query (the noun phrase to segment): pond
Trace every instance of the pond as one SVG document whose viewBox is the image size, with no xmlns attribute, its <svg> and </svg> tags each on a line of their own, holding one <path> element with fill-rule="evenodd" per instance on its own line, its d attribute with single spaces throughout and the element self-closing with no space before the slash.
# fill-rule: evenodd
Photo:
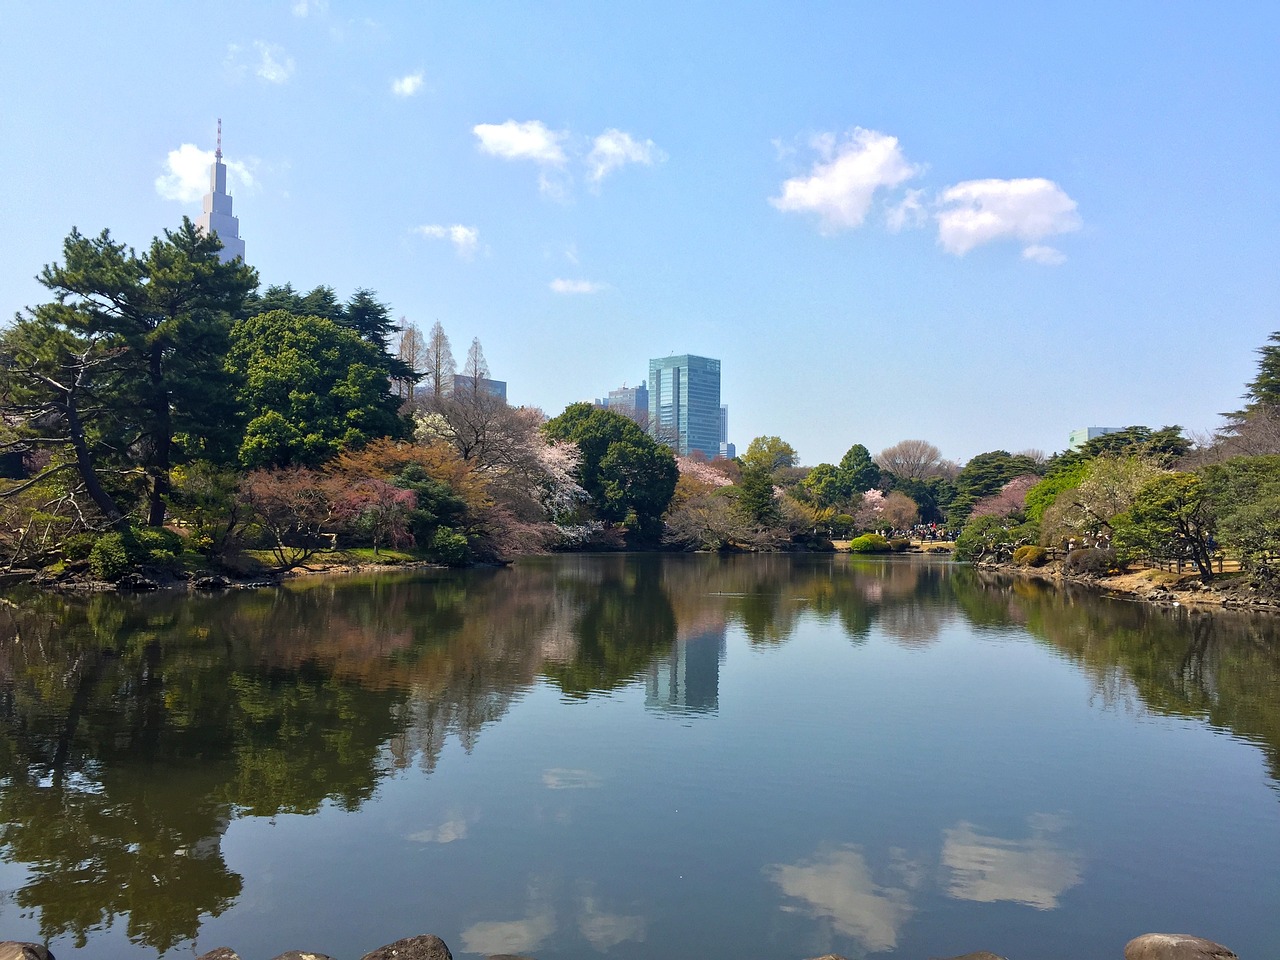
<svg viewBox="0 0 1280 960">
<path fill-rule="evenodd" d="M 0 938 L 46 940 L 59 957 L 138 958 L 199 953 L 226 943 L 251 960 L 305 948 L 348 960 L 400 937 L 435 932 L 459 958 L 512 952 L 548 960 L 600 958 L 944 957 L 984 948 L 1014 958 L 1119 957 L 1126 940 L 1145 931 L 1190 932 L 1226 943 L 1244 958 L 1280 954 L 1280 622 L 1265 615 L 1161 609 L 987 575 L 951 562 L 835 556 L 609 556 L 540 557 L 499 569 L 306 578 L 275 588 L 204 597 L 27 596 L 0 611 Z"/>
</svg>

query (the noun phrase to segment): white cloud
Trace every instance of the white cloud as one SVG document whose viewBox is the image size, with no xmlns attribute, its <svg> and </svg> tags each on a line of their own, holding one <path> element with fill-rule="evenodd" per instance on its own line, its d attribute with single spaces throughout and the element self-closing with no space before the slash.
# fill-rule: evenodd
<svg viewBox="0 0 1280 960">
<path fill-rule="evenodd" d="M 905 228 L 921 226 L 928 217 L 921 199 L 925 191 L 921 189 L 909 189 L 901 201 L 888 207 L 886 215 L 886 223 L 891 232 L 899 232 Z"/>
<path fill-rule="evenodd" d="M 1012 180 L 992 179 L 968 181 L 946 188 L 939 197 L 940 210 L 935 214 L 939 230 L 939 243 L 950 253 L 961 255 L 985 243 L 1010 238 L 1033 242 L 1045 237 L 1077 230 L 1081 225 L 1076 203 L 1055 182 L 1042 178 L 1025 178 Z M 1028 259 L 1036 259 L 1038 254 L 1030 254 Z"/>
<path fill-rule="evenodd" d="M 312 13 L 322 14 L 328 11 L 328 0 L 295 0 L 292 6 L 292 11 L 295 16 L 301 18 L 305 18 Z"/>
<path fill-rule="evenodd" d="M 632 941 L 639 942 L 645 940 L 647 923 L 643 916 L 608 913 L 597 908 L 594 897 L 588 896 L 583 899 L 582 912 L 578 924 L 580 933 L 597 951 L 604 953 L 621 942 Z"/>
<path fill-rule="evenodd" d="M 555 790 L 562 789 L 583 789 L 601 787 L 603 782 L 600 776 L 588 770 L 561 768 L 550 768 L 543 772 L 543 782 L 545 787 Z"/>
<path fill-rule="evenodd" d="M 464 952 L 489 955 L 498 954 L 523 954 L 534 950 L 555 932 L 556 926 L 554 915 L 549 908 L 545 908 L 523 919 L 510 921 L 495 921 L 479 922 L 461 932 Z"/>
<path fill-rule="evenodd" d="M 442 239 L 447 239 L 452 242 L 459 256 L 465 259 L 471 259 L 475 254 L 478 248 L 479 238 L 478 228 L 457 224 L 451 225 L 429 224 L 414 228 L 415 232 L 427 238 Z"/>
<path fill-rule="evenodd" d="M 480 150 L 507 160 L 531 160 L 539 164 L 558 166 L 565 164 L 566 156 L 561 144 L 567 135 L 563 132 L 550 131 L 541 121 L 518 122 L 510 119 L 501 124 L 479 124 L 472 128 L 480 143 Z"/>
<path fill-rule="evenodd" d="M 630 134 L 611 127 L 595 138 L 591 150 L 586 158 L 589 179 L 597 183 L 611 172 L 629 163 L 649 165 L 666 160 L 666 154 L 651 140 L 637 141 Z"/>
<path fill-rule="evenodd" d="M 393 81 L 391 88 L 394 95 L 407 98 L 419 92 L 423 86 L 424 76 L 423 71 L 401 77 Z"/>
<path fill-rule="evenodd" d="M 1037 263 L 1048 266 L 1058 266 L 1066 261 L 1066 255 L 1056 248 L 1044 245 L 1033 244 L 1026 247 L 1022 252 L 1022 258 Z"/>
<path fill-rule="evenodd" d="M 952 872 L 948 893 L 953 898 L 986 903 L 1005 901 L 1023 904 L 1042 910 L 1055 909 L 1061 895 L 1081 882 L 1080 862 L 1076 855 L 1059 847 L 1051 838 L 1063 825 L 1055 818 L 1039 814 L 1030 818 L 1031 836 L 1024 840 L 1013 840 L 979 834 L 971 824 L 962 822 L 944 832 L 942 864 Z"/>
<path fill-rule="evenodd" d="M 254 72 L 260 77 L 270 83 L 279 84 L 287 82 L 294 73 L 295 65 L 293 58 L 289 57 L 281 46 L 260 41 L 255 41 L 254 45 L 260 58 Z"/>
<path fill-rule="evenodd" d="M 604 284 L 583 280 L 574 280 L 557 278 L 551 281 L 549 288 L 554 292 L 561 294 L 589 294 L 598 292 L 604 288 Z"/>
<path fill-rule="evenodd" d="M 185 143 L 175 150 L 169 151 L 165 163 L 164 172 L 154 181 L 157 194 L 164 199 L 188 203 L 198 201 L 210 189 L 210 170 L 215 158 L 214 152 L 200 149 L 193 144 Z M 228 169 L 228 191 L 234 194 L 236 186 L 252 190 L 258 183 L 245 163 L 233 160 L 229 161 L 223 160 Z"/>
<path fill-rule="evenodd" d="M 800 904 L 783 906 L 784 911 L 803 913 L 813 918 L 829 920 L 836 932 L 857 940 L 868 953 L 895 949 L 900 929 L 913 912 L 907 889 L 883 886 L 874 880 L 865 859 L 856 848 L 849 846 L 832 851 L 824 857 L 792 864 L 777 864 L 765 869 L 766 876 L 779 886 L 785 896 L 799 900 Z"/>
<path fill-rule="evenodd" d="M 840 142 L 833 134 L 821 134 L 812 141 L 822 159 L 814 165 L 808 175 L 792 178 L 783 183 L 781 195 L 769 200 L 776 208 L 785 212 L 812 212 L 819 215 L 823 231 L 831 232 L 860 226 L 864 221 L 876 191 L 883 188 L 893 188 L 918 175 L 922 168 L 909 162 L 901 150 L 897 138 L 872 130 L 857 127 Z"/>
</svg>

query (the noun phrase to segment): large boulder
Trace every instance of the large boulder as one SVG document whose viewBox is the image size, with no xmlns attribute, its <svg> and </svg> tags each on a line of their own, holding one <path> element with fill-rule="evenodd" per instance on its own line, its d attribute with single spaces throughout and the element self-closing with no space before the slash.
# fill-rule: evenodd
<svg viewBox="0 0 1280 960">
<path fill-rule="evenodd" d="M 45 947 L 39 944 L 29 942 L 9 941 L 1 941 L 0 946 L 0 960 L 54 960 L 53 954 Z"/>
<path fill-rule="evenodd" d="M 977 951 L 950 958 L 946 960 L 1005 960 L 1007 959 L 987 951 Z"/>
<path fill-rule="evenodd" d="M 1237 955 L 1227 947 L 1212 941 L 1191 935 L 1151 933 L 1136 937 L 1127 944 L 1124 951 L 1125 960 L 1238 960 Z"/>
<path fill-rule="evenodd" d="M 333 960 L 333 958 L 323 954 L 313 952 L 292 950 L 281 954 L 271 959 L 274 960 Z"/>
<path fill-rule="evenodd" d="M 200 955 L 196 960 L 240 960 L 239 956 L 231 947 L 221 946 Z"/>
<path fill-rule="evenodd" d="M 433 935 L 422 935 L 396 941 L 365 954 L 360 960 L 453 960 L 451 953 L 443 940 Z"/>
</svg>

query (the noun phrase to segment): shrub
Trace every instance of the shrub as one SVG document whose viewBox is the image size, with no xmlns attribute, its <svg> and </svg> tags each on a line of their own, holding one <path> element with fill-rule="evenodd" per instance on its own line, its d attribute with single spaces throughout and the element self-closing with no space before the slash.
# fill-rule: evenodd
<svg viewBox="0 0 1280 960">
<path fill-rule="evenodd" d="M 888 545 L 893 552 L 902 552 L 908 550 L 911 545 L 911 541 L 903 538 L 896 538 L 889 540 Z"/>
<path fill-rule="evenodd" d="M 134 538 L 138 546 L 145 555 L 153 555 L 164 550 L 174 556 L 181 554 L 183 547 L 183 538 L 178 534 L 168 529 L 152 527 L 134 531 Z"/>
<path fill-rule="evenodd" d="M 850 541 L 849 550 L 854 553 L 869 553 L 886 552 L 891 549 L 889 541 L 879 534 L 865 534 Z"/>
<path fill-rule="evenodd" d="M 430 550 L 434 558 L 439 562 L 449 565 L 459 565 L 465 562 L 469 553 L 468 539 L 463 535 L 443 526 L 436 530 L 431 542 Z"/>
<path fill-rule="evenodd" d="M 1064 565 L 1065 573 L 1093 576 L 1103 576 L 1117 567 L 1117 557 L 1114 550 L 1101 548 L 1083 548 L 1071 551 L 1067 556 Z"/>
<path fill-rule="evenodd" d="M 97 539 L 88 555 L 90 572 L 95 578 L 110 582 L 117 581 L 134 566 L 126 536 L 120 532 L 110 532 Z"/>
<path fill-rule="evenodd" d="M 64 559 L 68 561 L 84 561 L 88 558 L 97 538 L 93 533 L 80 533 L 69 536 L 62 544 L 62 554 Z"/>
<path fill-rule="evenodd" d="M 1036 567 L 1043 565 L 1048 560 L 1048 553 L 1045 548 L 1037 545 L 1024 545 L 1015 549 L 1012 556 L 1012 560 L 1016 565 Z"/>
</svg>

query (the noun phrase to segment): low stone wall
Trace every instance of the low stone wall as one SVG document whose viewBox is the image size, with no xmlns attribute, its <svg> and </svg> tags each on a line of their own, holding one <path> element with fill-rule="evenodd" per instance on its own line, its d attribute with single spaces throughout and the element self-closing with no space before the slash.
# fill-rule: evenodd
<svg viewBox="0 0 1280 960">
<path fill-rule="evenodd" d="M 1123 960 L 1238 960 L 1237 955 L 1226 947 L 1211 941 L 1190 935 L 1153 933 L 1140 936 L 1130 941 L 1123 950 Z M 360 960 L 452 960 L 452 955 L 444 941 L 433 935 L 421 935 L 396 941 L 365 954 Z M 0 942 L 0 960 L 55 960 L 54 955 L 43 945 L 13 941 Z M 195 960 L 242 960 L 230 947 L 218 947 L 201 955 Z M 334 960 L 324 954 L 302 951 L 287 951 L 271 960 Z M 964 954 L 947 960 L 1006 960 L 995 954 L 983 951 Z M 489 956 L 488 960 L 535 960 L 517 955 L 502 954 Z M 835 953 L 811 960 L 847 960 Z"/>
</svg>

